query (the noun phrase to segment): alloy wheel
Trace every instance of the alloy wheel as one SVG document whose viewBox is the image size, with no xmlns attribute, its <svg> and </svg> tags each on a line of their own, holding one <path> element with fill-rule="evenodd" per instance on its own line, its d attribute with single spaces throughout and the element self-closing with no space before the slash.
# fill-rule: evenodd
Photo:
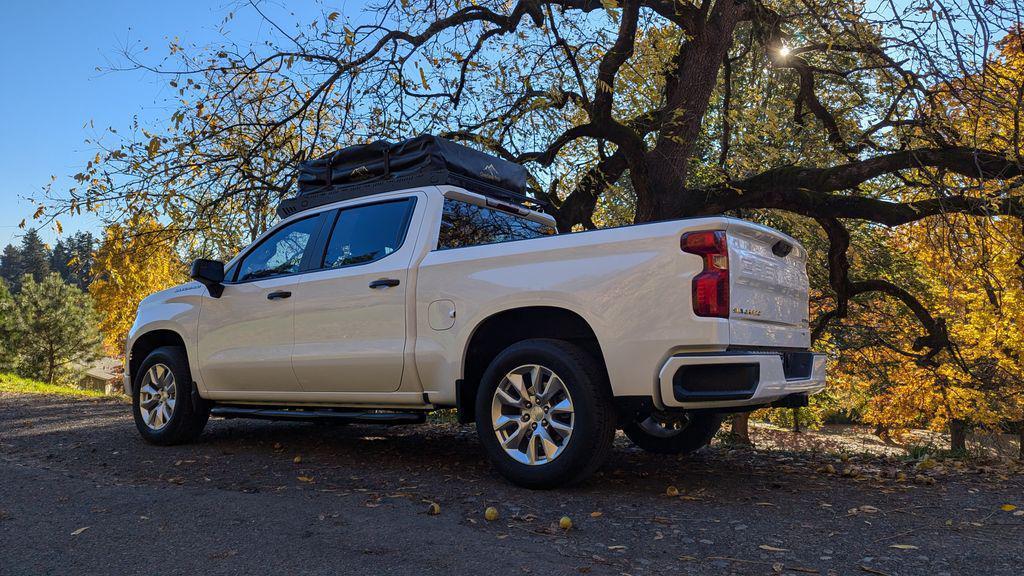
<svg viewBox="0 0 1024 576">
<path fill-rule="evenodd" d="M 171 419 L 175 410 L 177 388 L 173 373 L 167 366 L 161 363 L 157 363 L 150 367 L 144 376 L 140 390 L 139 405 L 143 421 L 150 430 L 157 431 L 163 429 Z"/>
<path fill-rule="evenodd" d="M 561 378 L 550 369 L 535 363 L 518 367 L 508 372 L 499 383 L 492 398 L 491 417 L 494 432 L 501 446 L 508 456 L 523 464 L 532 465 L 541 465 L 549 463 L 563 453 L 572 435 L 574 420 L 573 402 L 568 390 Z"/>
</svg>

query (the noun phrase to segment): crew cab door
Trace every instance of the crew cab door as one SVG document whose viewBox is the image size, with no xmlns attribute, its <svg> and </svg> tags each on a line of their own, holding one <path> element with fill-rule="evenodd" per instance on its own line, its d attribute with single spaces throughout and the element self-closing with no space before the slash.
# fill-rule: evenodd
<svg viewBox="0 0 1024 576">
<path fill-rule="evenodd" d="M 210 392 L 296 392 L 300 389 L 291 364 L 294 335 L 294 296 L 300 273 L 307 267 L 312 249 L 322 228 L 323 214 L 316 214 L 281 226 L 253 245 L 229 271 L 221 298 L 214 298 L 207 294 L 203 300 L 198 327 L 199 364 L 204 383 Z"/>
<path fill-rule="evenodd" d="M 292 365 L 303 392 L 391 392 L 399 389 L 403 373 L 407 323 L 408 270 L 415 248 L 414 214 L 417 206 L 417 196 L 345 206 L 332 213 L 325 224 L 323 248 L 314 271 L 302 275 L 296 288 L 295 307 L 295 332 Z"/>
</svg>

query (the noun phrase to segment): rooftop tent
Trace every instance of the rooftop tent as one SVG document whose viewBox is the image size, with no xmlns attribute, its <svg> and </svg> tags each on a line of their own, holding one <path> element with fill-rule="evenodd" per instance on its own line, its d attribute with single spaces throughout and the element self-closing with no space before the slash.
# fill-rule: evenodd
<svg viewBox="0 0 1024 576">
<path fill-rule="evenodd" d="M 300 163 L 296 197 L 282 201 L 277 212 L 282 218 L 321 205 L 390 191 L 423 186 L 449 184 L 501 200 L 538 205 L 543 204 L 528 195 L 527 172 L 522 166 L 436 136 L 425 135 L 395 143 L 379 141 L 364 145 L 351 146 L 328 154 L 320 158 Z"/>
</svg>

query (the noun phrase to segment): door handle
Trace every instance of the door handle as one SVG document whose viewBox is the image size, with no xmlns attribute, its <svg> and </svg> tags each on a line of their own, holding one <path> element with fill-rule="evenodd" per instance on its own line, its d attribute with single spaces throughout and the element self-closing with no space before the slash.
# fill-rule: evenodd
<svg viewBox="0 0 1024 576">
<path fill-rule="evenodd" d="M 291 295 L 291 291 L 276 291 L 268 294 L 267 297 L 268 300 L 273 300 L 289 298 Z"/>
<path fill-rule="evenodd" d="M 369 283 L 369 287 L 373 289 L 385 287 L 394 287 L 400 285 L 400 280 L 396 279 L 382 278 Z"/>
</svg>

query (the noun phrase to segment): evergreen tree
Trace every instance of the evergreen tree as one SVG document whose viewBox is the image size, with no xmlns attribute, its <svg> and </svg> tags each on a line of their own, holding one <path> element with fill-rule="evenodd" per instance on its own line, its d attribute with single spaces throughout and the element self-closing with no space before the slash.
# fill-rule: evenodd
<svg viewBox="0 0 1024 576">
<path fill-rule="evenodd" d="M 97 328 L 98 320 L 89 297 L 79 289 L 64 282 L 57 273 L 51 273 L 37 283 L 29 273 L 23 277 L 21 292 L 15 297 L 14 327 L 17 332 L 30 337 L 18 338 L 19 370 L 23 375 L 52 383 L 68 373 L 72 363 L 87 363 L 98 357 L 100 349 L 100 335 Z"/>
<path fill-rule="evenodd" d="M 88 232 L 79 232 L 63 240 L 59 240 L 54 247 L 50 260 L 51 270 L 60 274 L 65 281 L 83 290 L 87 290 L 92 278 L 92 268 L 96 243 L 94 236 Z"/>
<path fill-rule="evenodd" d="M 23 237 L 20 251 L 22 267 L 22 273 L 31 275 L 37 283 L 42 281 L 50 271 L 50 251 L 46 245 L 39 236 L 35 229 L 29 229 Z"/>
<path fill-rule="evenodd" d="M 16 357 L 17 345 L 16 338 L 18 334 L 15 328 L 15 306 L 13 298 L 4 280 L 0 278 L 0 371 L 10 370 Z"/>
<path fill-rule="evenodd" d="M 70 239 L 66 241 L 62 239 L 58 239 L 54 246 L 50 256 L 50 270 L 59 274 L 66 282 L 70 273 L 70 268 L 69 264 L 71 259 L 71 252 Z"/>
<path fill-rule="evenodd" d="M 20 282 L 23 271 L 23 267 L 20 249 L 16 246 L 9 244 L 4 248 L 0 261 L 0 276 L 10 288 L 11 292 L 18 292 L 20 287 Z"/>
</svg>

